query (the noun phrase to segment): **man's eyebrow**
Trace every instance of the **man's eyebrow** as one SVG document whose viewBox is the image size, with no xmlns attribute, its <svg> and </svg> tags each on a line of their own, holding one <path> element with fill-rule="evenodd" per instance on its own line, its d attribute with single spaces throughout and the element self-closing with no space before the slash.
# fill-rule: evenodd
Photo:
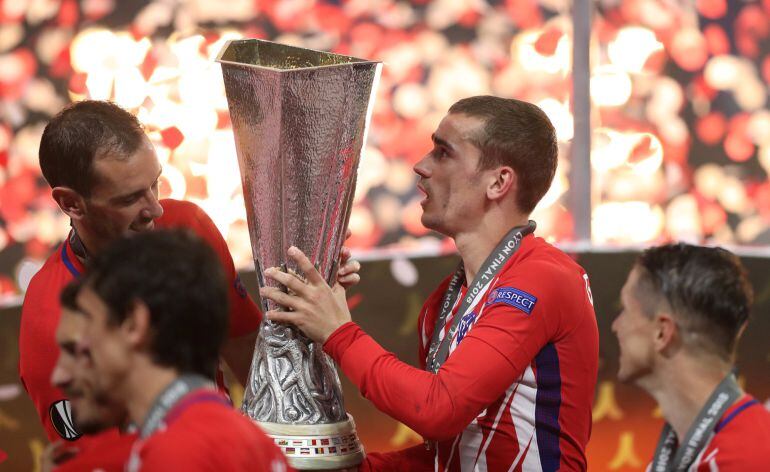
<svg viewBox="0 0 770 472">
<path fill-rule="evenodd" d="M 111 198 L 110 200 L 113 201 L 119 201 L 133 196 L 142 194 L 145 190 L 146 189 L 142 189 L 136 191 L 116 196 Z M 154 182 L 153 181 L 153 185 L 159 180 L 161 176 L 163 171 L 162 166 Z"/>
<path fill-rule="evenodd" d="M 91 313 L 86 309 L 79 305 L 76 311 L 75 312 L 79 313 L 85 316 L 90 319 L 94 318 L 93 317 L 92 313 Z"/>
<path fill-rule="evenodd" d="M 447 148 L 454 151 L 455 147 L 454 146 L 444 139 L 439 137 L 434 133 L 431 136 L 431 138 L 434 143 Z"/>
</svg>

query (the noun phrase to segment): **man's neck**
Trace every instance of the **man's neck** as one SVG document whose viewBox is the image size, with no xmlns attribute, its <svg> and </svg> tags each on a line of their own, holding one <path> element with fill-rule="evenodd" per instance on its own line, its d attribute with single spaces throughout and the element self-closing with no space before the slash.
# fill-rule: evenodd
<svg viewBox="0 0 770 472">
<path fill-rule="evenodd" d="M 127 407 L 131 421 L 137 425 L 142 425 L 145 421 L 152 407 L 162 392 L 173 382 L 179 378 L 179 373 L 174 369 L 165 367 L 161 367 L 154 364 L 146 363 L 145 365 L 134 370 L 131 375 L 130 386 L 128 390 L 127 403 Z"/>
<path fill-rule="evenodd" d="M 681 443 L 695 420 L 704 407 L 707 401 L 719 384 L 731 370 L 729 364 L 709 358 L 706 362 L 689 357 L 680 359 L 666 368 L 656 379 L 641 380 L 640 385 L 654 397 L 660 407 L 664 419 L 670 424 Z"/>
<path fill-rule="evenodd" d="M 100 247 L 100 246 L 97 242 L 97 238 L 94 237 L 85 225 L 77 221 L 72 221 L 71 225 L 80 241 L 86 256 L 90 257 L 96 254 Z M 85 260 L 84 254 L 78 253 L 81 251 L 76 251 L 75 254 L 84 264 Z"/>
<path fill-rule="evenodd" d="M 458 233 L 453 238 L 464 265 L 466 276 L 466 284 L 470 284 L 479 270 L 482 264 L 504 236 L 514 227 L 526 225 L 528 221 L 528 216 L 520 216 L 516 218 L 502 219 L 488 214 L 489 217 L 484 219 L 470 231 Z"/>
</svg>

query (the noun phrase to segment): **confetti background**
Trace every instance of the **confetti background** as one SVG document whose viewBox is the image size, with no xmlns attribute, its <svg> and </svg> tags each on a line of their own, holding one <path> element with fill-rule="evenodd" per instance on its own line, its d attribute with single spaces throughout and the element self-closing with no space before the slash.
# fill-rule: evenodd
<svg viewBox="0 0 770 472">
<path fill-rule="evenodd" d="M 451 103 L 474 93 L 513 96 L 535 102 L 543 108 L 555 124 L 561 148 L 561 160 L 554 185 L 534 213 L 541 235 L 562 244 L 574 240 L 572 214 L 567 204 L 570 171 L 569 148 L 573 130 L 570 99 L 571 69 L 571 3 L 563 0 L 280 0 L 176 0 L 135 1 L 97 0 L 5 0 L 0 7 L 0 301 L 16 303 L 53 245 L 65 236 L 69 223 L 55 206 L 37 165 L 38 141 L 46 121 L 69 101 L 85 98 L 110 99 L 135 112 L 145 124 L 164 165 L 162 195 L 198 202 L 213 218 L 227 240 L 239 267 L 252 267 L 236 158 L 219 66 L 211 61 L 227 38 L 257 37 L 384 61 L 385 65 L 367 146 L 363 155 L 351 224 L 351 245 L 362 251 L 385 248 L 443 253 L 452 250 L 452 244 L 422 227 L 412 165 L 430 148 L 429 136 Z M 770 1 L 732 1 L 602 0 L 595 2 L 591 41 L 592 169 L 592 201 L 592 242 L 595 246 L 641 244 L 680 239 L 738 245 L 760 245 L 770 243 L 770 181 L 770 116 L 767 85 L 770 78 Z"/>
<path fill-rule="evenodd" d="M 43 441 L 15 373 L 18 306 L 28 283 L 56 243 L 66 235 L 69 224 L 53 202 L 36 162 L 39 139 L 46 121 L 70 101 L 86 98 L 111 99 L 136 113 L 144 123 L 164 165 L 162 195 L 196 202 L 214 218 L 241 269 L 252 267 L 235 152 L 219 67 L 211 61 L 227 38 L 256 37 L 384 61 L 384 67 L 351 220 L 352 244 L 363 259 L 388 258 L 366 263 L 367 275 L 356 297 L 360 322 L 404 359 L 414 359 L 413 317 L 427 294 L 455 264 L 451 257 L 412 259 L 403 255 L 451 253 L 453 244 L 422 227 L 412 165 L 430 148 L 429 136 L 449 106 L 459 98 L 476 94 L 511 96 L 538 103 L 554 122 L 562 151 L 555 184 L 535 211 L 539 234 L 566 247 L 575 242 L 570 198 L 571 86 L 571 2 L 563 0 L 150 0 L 0 0 L 0 307 L 0 348 L 0 459 L 18 470 L 32 470 Z M 592 200 L 592 248 L 626 248 L 678 239 L 762 250 L 770 241 L 770 112 L 767 101 L 770 78 L 770 0 L 596 0 L 590 41 L 592 194 L 580 197 Z M 602 336 L 602 365 L 589 455 L 593 470 L 641 470 L 651 453 L 660 422 L 652 402 L 634 388 L 614 384 L 616 344 L 608 329 L 617 295 L 633 253 L 581 256 L 592 278 Z M 400 447 L 419 441 L 412 432 L 375 411 L 347 385 L 348 407 L 362 425 L 362 437 L 371 451 Z M 766 379 L 768 351 L 760 335 L 765 329 L 749 330 L 741 352 L 747 387 L 764 402 L 770 394 Z M 766 311 L 770 293 L 766 260 L 748 259 L 762 311 Z"/>
</svg>

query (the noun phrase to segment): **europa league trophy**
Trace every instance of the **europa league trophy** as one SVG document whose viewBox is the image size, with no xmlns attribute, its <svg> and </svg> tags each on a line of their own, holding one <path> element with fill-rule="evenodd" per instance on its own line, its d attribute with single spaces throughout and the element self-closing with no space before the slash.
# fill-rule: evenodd
<svg viewBox="0 0 770 472">
<path fill-rule="evenodd" d="M 298 272 L 296 265 L 285 257 L 287 249 L 294 244 L 306 254 L 331 285 L 336 281 L 340 250 L 343 243 L 355 187 L 357 169 L 371 114 L 375 87 L 381 69 L 381 63 L 259 40 L 234 40 L 226 44 L 216 60 L 221 64 L 240 168 L 249 229 L 259 286 L 278 285 L 262 276 L 266 268 L 275 267 Z M 338 469 L 358 465 L 365 456 L 352 419 L 344 409 L 341 387 L 332 361 L 318 344 L 312 342 L 294 327 L 263 320 L 255 350 L 242 409 L 270 435 L 287 456 L 292 466 L 299 469 Z M 262 301 L 263 310 L 280 308 L 271 301 Z"/>
</svg>

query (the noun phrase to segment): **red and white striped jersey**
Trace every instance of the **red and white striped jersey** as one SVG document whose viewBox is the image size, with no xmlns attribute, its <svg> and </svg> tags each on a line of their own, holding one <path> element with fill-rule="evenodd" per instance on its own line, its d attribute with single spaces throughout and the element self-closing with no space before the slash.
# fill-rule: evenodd
<svg viewBox="0 0 770 472">
<path fill-rule="evenodd" d="M 747 394 L 734 403 L 722 416 L 715 428 L 709 441 L 697 456 L 688 470 L 690 472 L 733 472 L 770 470 L 770 459 L 767 454 L 770 449 L 770 412 L 752 396 Z M 646 470 L 651 471 L 651 463 Z"/>
<path fill-rule="evenodd" d="M 456 313 L 457 302 L 450 317 L 463 316 L 452 343 L 449 357 L 436 374 L 424 370 L 426 357 L 438 313 L 450 278 L 443 282 L 424 305 L 419 321 L 421 370 L 404 364 L 385 351 L 353 323 L 349 323 L 333 333 L 324 346 L 364 395 L 380 409 L 410 427 L 432 443 L 431 450 L 414 448 L 393 453 L 368 455 L 365 467 L 378 470 L 395 469 L 457 471 L 485 470 L 522 471 L 586 470 L 585 448 L 590 435 L 592 402 L 598 367 L 598 331 L 587 277 L 583 269 L 565 254 L 539 238 L 528 236 L 522 240 L 521 246 L 499 273 L 479 294 L 465 313 Z"/>
</svg>

